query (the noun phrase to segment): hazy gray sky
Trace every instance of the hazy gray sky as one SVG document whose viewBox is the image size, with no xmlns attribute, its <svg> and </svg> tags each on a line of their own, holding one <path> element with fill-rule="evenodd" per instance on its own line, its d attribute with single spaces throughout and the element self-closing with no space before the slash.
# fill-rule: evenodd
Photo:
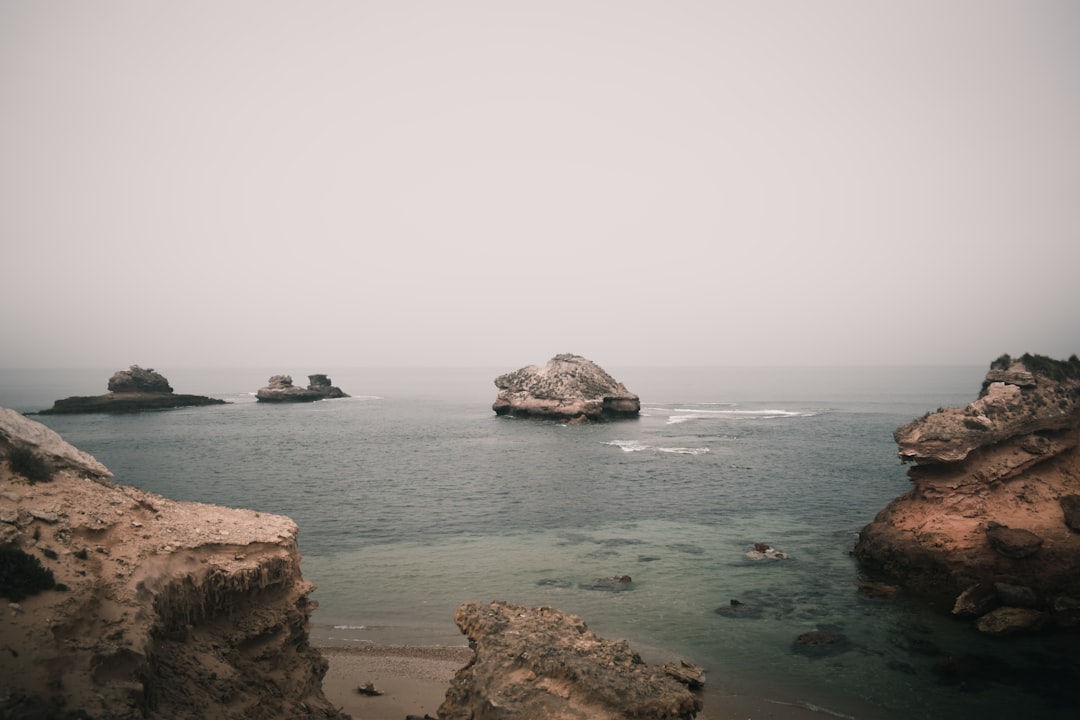
<svg viewBox="0 0 1080 720">
<path fill-rule="evenodd" d="M 9 367 L 242 366 L 297 368 L 396 365 L 521 366 L 573 351 L 605 365 L 985 364 L 1003 352 L 1066 356 L 1080 350 L 1080 3 L 1072 1 L 733 2 L 627 1 L 354 2 L 0 0 L 0 280 L 7 308 L 0 315 L 0 365 Z"/>
</svg>

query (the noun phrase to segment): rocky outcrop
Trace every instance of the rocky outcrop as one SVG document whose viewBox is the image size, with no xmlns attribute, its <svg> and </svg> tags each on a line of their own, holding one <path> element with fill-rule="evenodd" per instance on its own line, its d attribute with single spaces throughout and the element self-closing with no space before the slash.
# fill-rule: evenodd
<svg viewBox="0 0 1080 720">
<path fill-rule="evenodd" d="M 640 399 L 589 359 L 572 354 L 560 354 L 551 359 L 544 368 L 529 366 L 497 377 L 494 382 L 499 391 L 492 407 L 497 415 L 529 416 L 578 421 L 636 417 L 640 410 Z"/>
<path fill-rule="evenodd" d="M 532 608 L 504 602 L 481 603 L 471 602 L 461 605 L 454 616 L 458 627 L 468 636 L 475 657 L 457 673 L 438 712 L 439 720 L 572 720 L 612 720 L 628 718 L 676 720 L 695 717 L 702 708 L 701 698 L 688 688 L 704 682 L 702 669 L 685 663 L 670 663 L 665 666 L 648 665 L 623 641 L 608 641 L 593 634 L 581 618 L 547 607 Z"/>
<path fill-rule="evenodd" d="M 332 385 L 330 378 L 324 374 L 314 374 L 308 376 L 309 384 L 306 389 L 294 386 L 291 376 L 285 375 L 275 375 L 270 378 L 267 386 L 258 390 L 256 396 L 258 401 L 267 402 L 311 402 L 326 399 L 343 398 L 350 397 L 339 388 Z"/>
<path fill-rule="evenodd" d="M 152 369 L 146 369 L 134 365 L 126 370 L 117 371 L 108 382 L 108 394 L 96 396 L 75 396 L 55 401 L 53 407 L 36 413 L 41 415 L 58 414 L 115 413 L 183 407 L 225 404 L 224 400 L 202 396 L 174 393 L 166 378 Z"/>
<path fill-rule="evenodd" d="M 91 457 L 70 446 L 50 430 L 9 410 L 0 410 L 0 559 L 0 594 L 7 596 L 0 620 L 0 717 L 99 718 L 183 718 L 342 717 L 322 695 L 321 681 L 328 664 L 308 642 L 307 623 L 315 604 L 307 599 L 315 586 L 301 577 L 296 525 L 287 517 L 167 499 L 107 480 L 108 470 Z M 33 481 L 12 470 L 12 457 L 28 452 L 48 463 L 49 473 Z M 15 584 L 7 570 L 14 563 L 33 570 L 39 582 Z"/>
<path fill-rule="evenodd" d="M 866 570 L 891 577 L 916 594 L 936 598 L 960 616 L 984 616 L 999 607 L 1012 607 L 1023 597 L 1026 612 L 998 612 L 978 626 L 986 632 L 1008 634 L 1016 625 L 1027 629 L 1044 627 L 1052 620 L 1061 625 L 1073 624 L 1073 613 L 1055 613 L 1054 608 L 1071 608 L 1080 596 L 1080 534 L 1074 527 L 1073 509 L 1080 484 L 1080 360 L 1056 361 L 1040 356 L 1025 355 L 1017 361 L 1004 356 L 992 364 L 977 400 L 962 408 L 943 409 L 898 428 L 895 435 L 902 461 L 917 463 L 908 471 L 914 488 L 888 505 L 861 533 L 854 553 Z M 1021 588 L 1009 594 L 1001 587 Z"/>
</svg>

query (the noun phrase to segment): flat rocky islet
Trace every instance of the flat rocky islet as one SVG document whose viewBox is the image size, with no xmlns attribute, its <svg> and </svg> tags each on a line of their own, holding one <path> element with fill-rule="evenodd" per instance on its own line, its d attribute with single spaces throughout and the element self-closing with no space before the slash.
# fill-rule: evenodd
<svg viewBox="0 0 1080 720">
<path fill-rule="evenodd" d="M 351 397 L 333 384 L 329 377 L 324 374 L 313 374 L 308 376 L 310 382 L 306 388 L 297 387 L 293 383 L 292 377 L 288 375 L 275 375 L 270 378 L 267 385 L 256 392 L 257 401 L 271 403 L 288 403 L 311 402 L 327 399 L 346 398 Z"/>
<path fill-rule="evenodd" d="M 151 368 L 143 368 L 133 364 L 126 370 L 117 371 L 108 381 L 108 393 L 96 396 L 74 396 L 55 401 L 52 407 L 36 413 L 40 415 L 106 413 L 123 413 L 184 407 L 207 406 L 225 404 L 225 400 L 203 396 L 187 394 L 176 394 L 165 377 Z"/>
</svg>

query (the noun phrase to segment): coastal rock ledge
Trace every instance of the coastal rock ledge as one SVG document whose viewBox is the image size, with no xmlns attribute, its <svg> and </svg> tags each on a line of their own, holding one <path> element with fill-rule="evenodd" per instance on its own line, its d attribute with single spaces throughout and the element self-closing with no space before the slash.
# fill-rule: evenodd
<svg viewBox="0 0 1080 720">
<path fill-rule="evenodd" d="M 915 487 L 889 504 L 862 531 L 853 552 L 864 569 L 897 581 L 913 593 L 940 601 L 957 616 L 980 618 L 977 627 L 985 633 L 1004 634 L 1047 627 L 1080 628 L 1080 523 L 1074 514 L 1080 501 L 1080 365 L 1075 354 L 1065 362 L 1027 353 L 1016 361 L 1006 355 L 993 362 L 977 399 L 963 408 L 940 409 L 895 430 L 900 460 L 917 464 L 907 472 Z"/>
<path fill-rule="evenodd" d="M 593 362 L 581 356 L 570 354 L 560 354 L 551 359 L 543 369 L 531 365 L 497 377 L 494 382 L 499 391 L 492 407 L 496 415 L 529 416 L 575 421 L 602 420 L 637 417 L 640 411 L 640 399 Z"/>
<path fill-rule="evenodd" d="M 108 481 L 109 471 L 92 457 L 72 447 L 50 429 L 11 410 L 0 408 L 0 591 L 5 608 L 0 617 L 0 718 L 87 718 L 346 718 L 326 700 L 321 685 L 328 663 L 308 641 L 308 620 L 316 604 L 307 598 L 316 587 L 301 576 L 296 526 L 288 517 L 169 499 Z"/>
<path fill-rule="evenodd" d="M 287 375 L 275 375 L 270 378 L 267 386 L 257 390 L 256 397 L 258 401 L 275 403 L 296 402 L 311 402 L 326 399 L 345 398 L 350 397 L 338 387 L 332 385 L 330 378 L 324 374 L 313 374 L 308 376 L 309 384 L 307 388 L 294 387 L 292 377 Z"/>
<path fill-rule="evenodd" d="M 135 412 L 139 411 L 225 404 L 224 400 L 202 396 L 175 393 L 166 378 L 151 368 L 143 368 L 133 364 L 126 370 L 118 370 L 108 381 L 108 394 L 96 396 L 75 396 L 55 401 L 53 407 L 39 412 L 39 415 Z"/>
<path fill-rule="evenodd" d="M 607 641 L 593 634 L 582 619 L 546 606 L 531 608 L 498 600 L 489 604 L 468 601 L 457 609 L 454 622 L 468 636 L 475 657 L 456 674 L 437 713 L 439 720 L 587 720 L 621 720 L 626 718 L 677 720 L 694 718 L 702 708 L 702 699 L 688 688 L 692 684 L 698 688 L 703 681 L 703 671 L 688 664 L 648 665 L 623 641 Z"/>
</svg>

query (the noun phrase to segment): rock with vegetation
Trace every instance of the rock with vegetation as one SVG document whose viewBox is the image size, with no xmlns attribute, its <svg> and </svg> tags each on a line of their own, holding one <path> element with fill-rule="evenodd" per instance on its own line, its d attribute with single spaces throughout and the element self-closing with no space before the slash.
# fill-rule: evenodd
<svg viewBox="0 0 1080 720">
<path fill-rule="evenodd" d="M 275 375 L 270 378 L 267 386 L 258 390 L 256 395 L 257 401 L 275 403 L 300 402 L 312 402 L 325 399 L 343 398 L 350 397 L 339 388 L 332 385 L 330 378 L 324 374 L 314 374 L 308 376 L 310 382 L 306 388 L 294 387 L 292 377 L 288 375 Z"/>
<path fill-rule="evenodd" d="M 529 366 L 497 377 L 494 381 L 498 391 L 493 407 L 495 414 L 522 417 L 536 417 L 574 421 L 603 420 L 638 417 L 640 409 L 640 399 L 593 362 L 581 356 L 570 354 L 560 354 L 551 359 L 544 368 Z"/>
<path fill-rule="evenodd" d="M 173 408 L 225 404 L 224 400 L 196 395 L 174 393 L 166 378 L 152 369 L 132 365 L 128 370 L 117 371 L 108 382 L 108 394 L 96 396 L 75 396 L 55 401 L 52 408 L 40 411 L 40 415 L 63 414 L 120 413 Z"/>
<path fill-rule="evenodd" d="M 1070 624 L 1068 613 L 1055 613 L 1055 608 L 1070 608 L 1080 596 L 1080 534 L 1073 529 L 1075 497 L 1080 494 L 1080 362 L 1075 355 L 1064 361 L 1026 354 L 1017 360 L 1004 355 L 992 364 L 977 399 L 963 408 L 941 409 L 896 429 L 900 460 L 915 463 L 908 473 L 914 487 L 888 505 L 861 532 L 854 553 L 866 570 L 894 579 L 912 593 L 940 600 L 943 606 L 965 617 L 984 615 L 1023 596 L 1025 608 L 1039 613 L 1037 622 L 1026 622 L 1034 613 L 999 612 L 977 627 L 993 634 Z M 999 592 L 1004 585 L 1026 588 L 1022 595 Z M 1004 618 L 1026 620 L 1008 623 L 1009 630 L 1002 631 Z"/>
<path fill-rule="evenodd" d="M 144 718 L 347 718 L 326 700 L 321 685 L 328 663 L 308 641 L 308 623 L 314 604 L 307 599 L 315 587 L 301 575 L 296 526 L 288 517 L 189 502 L 177 502 L 108 480 L 109 471 L 93 458 L 67 444 L 53 431 L 12 411 L 0 408 L 0 591 L 6 602 L 0 617 L 0 718 L 97 718 L 132 720 Z M 33 484 L 11 469 L 10 458 L 16 449 L 30 450 L 51 464 L 51 481 Z"/>
<path fill-rule="evenodd" d="M 611 720 L 627 718 L 676 720 L 694 718 L 702 708 L 702 699 L 689 687 L 700 688 L 705 678 L 701 668 L 685 662 L 649 666 L 626 642 L 602 639 L 590 631 L 582 619 L 545 606 L 532 608 L 505 602 L 479 603 L 470 601 L 458 607 L 454 621 L 468 637 L 475 657 L 456 674 L 437 715 L 442 720 L 564 720 L 572 718 Z"/>
</svg>

